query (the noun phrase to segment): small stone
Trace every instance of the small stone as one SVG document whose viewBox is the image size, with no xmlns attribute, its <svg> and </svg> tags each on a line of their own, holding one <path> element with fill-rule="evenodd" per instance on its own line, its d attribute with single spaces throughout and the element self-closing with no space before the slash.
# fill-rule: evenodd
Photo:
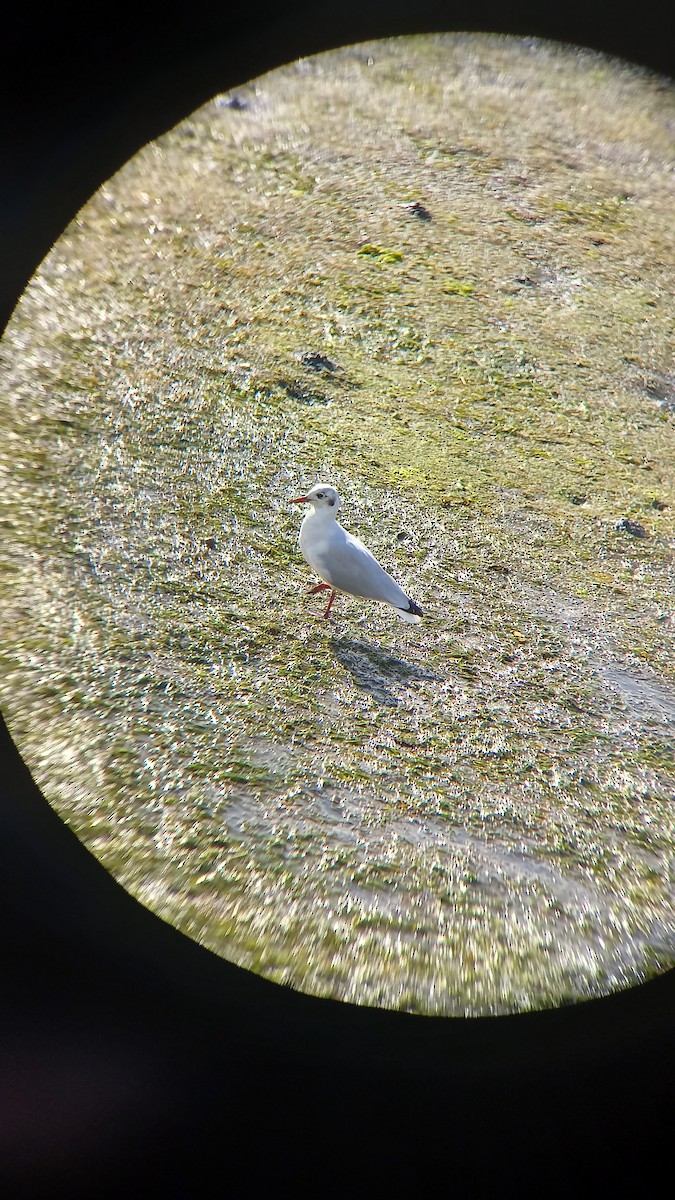
<svg viewBox="0 0 675 1200">
<path fill-rule="evenodd" d="M 302 363 L 307 367 L 316 371 L 334 373 L 339 369 L 337 365 L 326 356 L 316 352 L 307 352 L 301 356 Z"/>
<path fill-rule="evenodd" d="M 423 205 L 419 202 L 415 202 L 405 205 L 406 209 L 413 215 L 424 221 L 429 221 L 433 218 L 431 212 Z"/>
<path fill-rule="evenodd" d="M 649 534 L 645 528 L 639 523 L 628 518 L 623 518 L 616 522 L 614 528 L 618 531 L 629 533 L 631 535 L 640 538 L 648 538 Z"/>
</svg>

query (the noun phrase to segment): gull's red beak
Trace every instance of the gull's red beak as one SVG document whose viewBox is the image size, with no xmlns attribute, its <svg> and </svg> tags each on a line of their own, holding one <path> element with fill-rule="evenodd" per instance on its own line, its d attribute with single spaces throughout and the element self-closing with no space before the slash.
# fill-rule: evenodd
<svg viewBox="0 0 675 1200">
<path fill-rule="evenodd" d="M 301 496 L 296 498 L 289 501 L 291 503 L 301 503 L 310 502 L 309 497 L 305 496 Z"/>
</svg>

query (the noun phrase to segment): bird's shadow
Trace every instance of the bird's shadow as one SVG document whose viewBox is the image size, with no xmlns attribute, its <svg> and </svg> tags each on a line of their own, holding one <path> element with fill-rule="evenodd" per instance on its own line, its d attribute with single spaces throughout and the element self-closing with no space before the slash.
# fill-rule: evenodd
<svg viewBox="0 0 675 1200">
<path fill-rule="evenodd" d="M 393 688 L 407 688 L 416 683 L 429 680 L 440 680 L 442 676 L 389 654 L 376 645 L 365 641 L 335 636 L 330 643 L 332 653 L 343 668 L 351 674 L 357 687 L 368 692 L 376 701 L 389 706 L 396 706 L 401 702 Z"/>
</svg>

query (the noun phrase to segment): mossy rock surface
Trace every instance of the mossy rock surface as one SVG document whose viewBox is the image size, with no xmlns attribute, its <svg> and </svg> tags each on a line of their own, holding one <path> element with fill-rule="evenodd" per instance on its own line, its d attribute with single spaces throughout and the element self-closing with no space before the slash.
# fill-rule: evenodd
<svg viewBox="0 0 675 1200">
<path fill-rule="evenodd" d="M 448 1016 L 500 1013 L 568 1003 L 635 984 L 675 961 L 675 668 L 674 662 L 675 412 L 672 185 L 675 90 L 669 82 L 593 54 L 529 40 L 450 34 L 360 45 L 291 65 L 211 103 L 141 152 L 94 196 L 58 241 L 27 290 L 2 343 L 3 576 L 0 697 L 14 738 L 51 803 L 115 876 L 143 903 L 219 954 L 305 992 Z M 340 598 L 328 623 L 296 545 L 298 514 L 287 501 L 320 477 L 341 489 L 344 518 L 426 611 L 421 627 L 402 626 L 378 605 Z"/>
</svg>

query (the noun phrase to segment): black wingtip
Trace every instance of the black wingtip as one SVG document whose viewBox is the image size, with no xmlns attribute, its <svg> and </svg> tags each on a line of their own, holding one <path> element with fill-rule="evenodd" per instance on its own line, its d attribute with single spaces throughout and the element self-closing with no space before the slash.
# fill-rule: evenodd
<svg viewBox="0 0 675 1200">
<path fill-rule="evenodd" d="M 420 606 L 415 603 L 414 601 L 409 599 L 408 607 L 405 611 L 418 616 L 422 616 L 424 615 L 423 611 Z"/>
</svg>

